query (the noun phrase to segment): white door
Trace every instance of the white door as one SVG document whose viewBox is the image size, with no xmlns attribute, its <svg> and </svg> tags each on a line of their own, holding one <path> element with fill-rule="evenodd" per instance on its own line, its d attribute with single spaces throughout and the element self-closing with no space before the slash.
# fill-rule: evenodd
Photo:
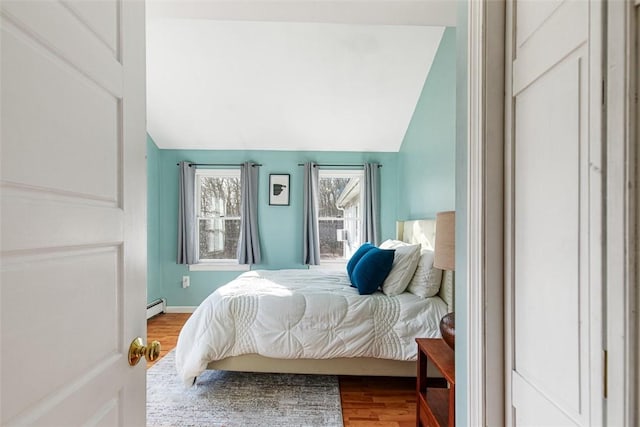
<svg viewBox="0 0 640 427">
<path fill-rule="evenodd" d="M 81 426 L 140 426 L 145 424 L 145 363 L 132 368 L 126 363 L 129 344 L 135 336 L 145 336 L 146 252 L 146 201 L 144 62 L 144 2 L 132 1 L 2 1 L 1 10 L 1 332 L 1 425 Z"/>
<path fill-rule="evenodd" d="M 508 160 L 513 191 L 508 213 L 511 217 L 513 250 L 509 256 L 512 274 L 508 279 L 511 297 L 508 307 L 508 337 L 510 408 L 509 421 L 515 426 L 585 426 L 602 424 L 603 392 L 602 381 L 602 246 L 601 226 L 603 206 L 602 180 L 601 95 L 601 50 L 602 18 L 600 2 L 579 0 L 553 1 L 514 0 L 510 4 L 509 31 L 512 48 L 507 63 L 511 78 L 510 98 L 512 123 L 512 158 Z"/>
</svg>

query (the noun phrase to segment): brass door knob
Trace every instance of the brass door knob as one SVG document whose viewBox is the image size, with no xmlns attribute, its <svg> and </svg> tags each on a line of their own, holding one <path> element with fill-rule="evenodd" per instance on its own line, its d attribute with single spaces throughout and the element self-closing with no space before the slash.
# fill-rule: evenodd
<svg viewBox="0 0 640 427">
<path fill-rule="evenodd" d="M 160 352 L 161 346 L 158 341 L 153 341 L 147 346 L 144 345 L 142 338 L 138 337 L 133 340 L 130 346 L 128 354 L 128 361 L 131 366 L 135 366 L 144 355 L 147 361 L 154 361 L 158 359 Z"/>
</svg>

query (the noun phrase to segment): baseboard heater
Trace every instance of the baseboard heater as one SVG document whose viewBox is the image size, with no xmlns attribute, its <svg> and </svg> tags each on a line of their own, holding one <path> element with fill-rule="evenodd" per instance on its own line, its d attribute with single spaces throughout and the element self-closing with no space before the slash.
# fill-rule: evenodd
<svg viewBox="0 0 640 427">
<path fill-rule="evenodd" d="M 158 314 L 162 313 L 166 311 L 166 300 L 164 299 L 158 299 L 153 301 L 147 305 L 147 314 L 146 318 L 148 319 Z"/>
</svg>

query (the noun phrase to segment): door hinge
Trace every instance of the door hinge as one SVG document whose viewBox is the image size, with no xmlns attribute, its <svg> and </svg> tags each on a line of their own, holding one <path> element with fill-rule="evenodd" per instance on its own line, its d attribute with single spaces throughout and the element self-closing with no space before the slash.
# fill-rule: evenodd
<svg viewBox="0 0 640 427">
<path fill-rule="evenodd" d="M 608 386 L 607 388 L 608 382 L 608 354 L 607 350 L 603 350 L 603 393 L 605 400 L 608 396 Z"/>
</svg>

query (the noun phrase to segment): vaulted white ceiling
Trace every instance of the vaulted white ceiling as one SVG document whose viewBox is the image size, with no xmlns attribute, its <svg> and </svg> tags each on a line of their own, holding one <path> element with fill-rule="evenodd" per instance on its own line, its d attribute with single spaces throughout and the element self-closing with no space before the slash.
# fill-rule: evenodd
<svg viewBox="0 0 640 427">
<path fill-rule="evenodd" d="M 455 0 L 366 2 L 362 1 L 239 1 L 230 2 L 154 1 L 147 3 L 147 130 L 160 148 L 364 151 L 398 151 L 435 55 L 445 26 L 455 25 Z"/>
</svg>

